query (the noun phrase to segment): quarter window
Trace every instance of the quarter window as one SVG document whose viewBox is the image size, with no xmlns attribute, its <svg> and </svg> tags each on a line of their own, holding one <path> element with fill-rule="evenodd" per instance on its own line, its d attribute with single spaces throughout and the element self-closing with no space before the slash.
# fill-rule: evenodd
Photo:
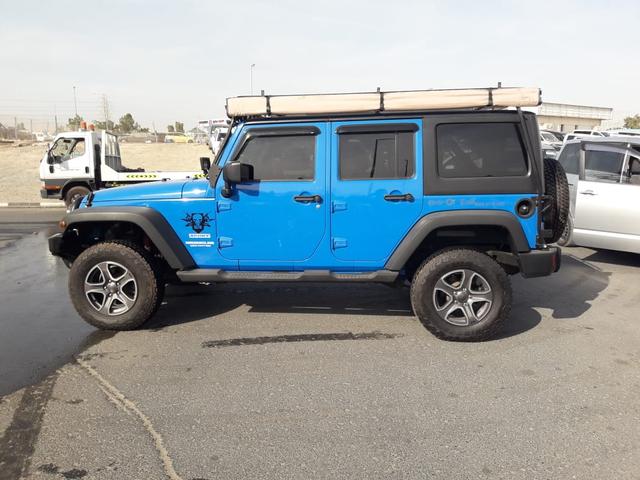
<svg viewBox="0 0 640 480">
<path fill-rule="evenodd" d="M 415 171 L 414 136 L 413 132 L 377 132 L 373 133 L 343 133 L 339 135 L 339 166 L 340 180 L 385 179 L 399 179 L 413 177 Z"/>
<path fill-rule="evenodd" d="M 290 135 L 288 136 L 260 136 L 249 139 L 235 160 L 244 163 L 252 165 L 254 169 L 254 179 L 264 181 L 278 181 L 313 180 L 315 176 L 315 135 Z"/>
<path fill-rule="evenodd" d="M 528 173 L 525 148 L 516 123 L 468 123 L 466 124 L 442 124 L 437 126 L 436 133 L 438 168 L 439 176 L 446 178 L 524 176 Z"/>
</svg>

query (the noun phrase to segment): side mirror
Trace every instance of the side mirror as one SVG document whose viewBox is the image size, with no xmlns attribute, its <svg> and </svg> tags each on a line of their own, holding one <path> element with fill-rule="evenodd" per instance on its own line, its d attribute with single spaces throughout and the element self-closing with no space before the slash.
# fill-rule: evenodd
<svg viewBox="0 0 640 480">
<path fill-rule="evenodd" d="M 55 163 L 55 159 L 51 153 L 52 152 L 48 152 L 47 155 L 47 162 L 49 165 L 53 165 Z"/>
<path fill-rule="evenodd" d="M 207 175 L 211 167 L 211 161 L 209 157 L 200 157 L 200 165 L 202 172 L 206 175 Z"/>
<path fill-rule="evenodd" d="M 225 185 L 221 192 L 225 198 L 229 198 L 232 194 L 232 189 L 233 185 L 249 182 L 254 180 L 254 169 L 252 165 L 240 163 L 241 162 L 231 162 L 223 167 L 223 177 Z"/>
</svg>

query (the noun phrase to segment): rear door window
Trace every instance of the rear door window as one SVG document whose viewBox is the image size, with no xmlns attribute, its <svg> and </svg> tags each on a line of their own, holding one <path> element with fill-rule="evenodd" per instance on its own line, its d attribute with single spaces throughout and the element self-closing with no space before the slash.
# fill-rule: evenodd
<svg viewBox="0 0 640 480">
<path fill-rule="evenodd" d="M 624 154 L 618 152 L 594 150 L 589 150 L 585 152 L 585 180 L 608 183 L 618 183 L 620 182 L 624 158 Z"/>
<path fill-rule="evenodd" d="M 415 171 L 414 138 L 413 132 L 394 132 L 361 133 L 342 133 L 339 137 L 339 166 L 340 180 L 385 179 L 400 179 L 413 177 Z"/>
<path fill-rule="evenodd" d="M 438 167 L 438 172 L 441 177 L 450 178 L 525 176 L 528 172 L 527 158 L 523 141 L 516 123 L 478 123 L 456 124 L 438 124 L 436 132 Z"/>
</svg>

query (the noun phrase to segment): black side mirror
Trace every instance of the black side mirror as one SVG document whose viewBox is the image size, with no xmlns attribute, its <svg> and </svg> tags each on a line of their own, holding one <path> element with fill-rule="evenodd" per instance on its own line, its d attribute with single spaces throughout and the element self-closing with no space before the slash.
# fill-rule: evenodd
<svg viewBox="0 0 640 480">
<path fill-rule="evenodd" d="M 55 159 L 51 152 L 48 152 L 47 155 L 47 162 L 49 165 L 53 165 L 55 163 Z"/>
<path fill-rule="evenodd" d="M 223 167 L 223 177 L 225 185 L 221 192 L 225 198 L 229 198 L 232 194 L 232 185 L 249 182 L 254 180 L 254 169 L 252 165 L 240 163 L 241 162 L 231 162 Z"/>
<path fill-rule="evenodd" d="M 202 172 L 206 175 L 207 175 L 211 167 L 211 161 L 209 157 L 200 157 L 200 165 Z"/>
</svg>

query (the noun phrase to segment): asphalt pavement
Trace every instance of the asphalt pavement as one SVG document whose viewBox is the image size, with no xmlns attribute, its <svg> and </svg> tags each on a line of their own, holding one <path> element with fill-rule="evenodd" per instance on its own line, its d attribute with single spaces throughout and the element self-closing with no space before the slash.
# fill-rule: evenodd
<svg viewBox="0 0 640 480">
<path fill-rule="evenodd" d="M 0 478 L 172 479 L 295 478 L 571 479 L 637 479 L 640 466 L 640 288 L 637 284 L 640 256 L 579 248 L 566 249 L 561 271 L 553 277 L 529 280 L 512 276 L 515 300 L 510 322 L 499 338 L 484 343 L 451 343 L 433 338 L 411 314 L 408 291 L 380 285 L 318 285 L 236 284 L 169 288 L 157 316 L 141 330 L 116 334 L 100 332 L 84 324 L 74 312 L 66 292 L 67 268 L 47 254 L 46 237 L 55 228 L 56 216 L 37 219 L 24 212 L 10 219 L 0 211 L 0 238 L 11 236 L 0 249 L 0 396 Z"/>
</svg>

